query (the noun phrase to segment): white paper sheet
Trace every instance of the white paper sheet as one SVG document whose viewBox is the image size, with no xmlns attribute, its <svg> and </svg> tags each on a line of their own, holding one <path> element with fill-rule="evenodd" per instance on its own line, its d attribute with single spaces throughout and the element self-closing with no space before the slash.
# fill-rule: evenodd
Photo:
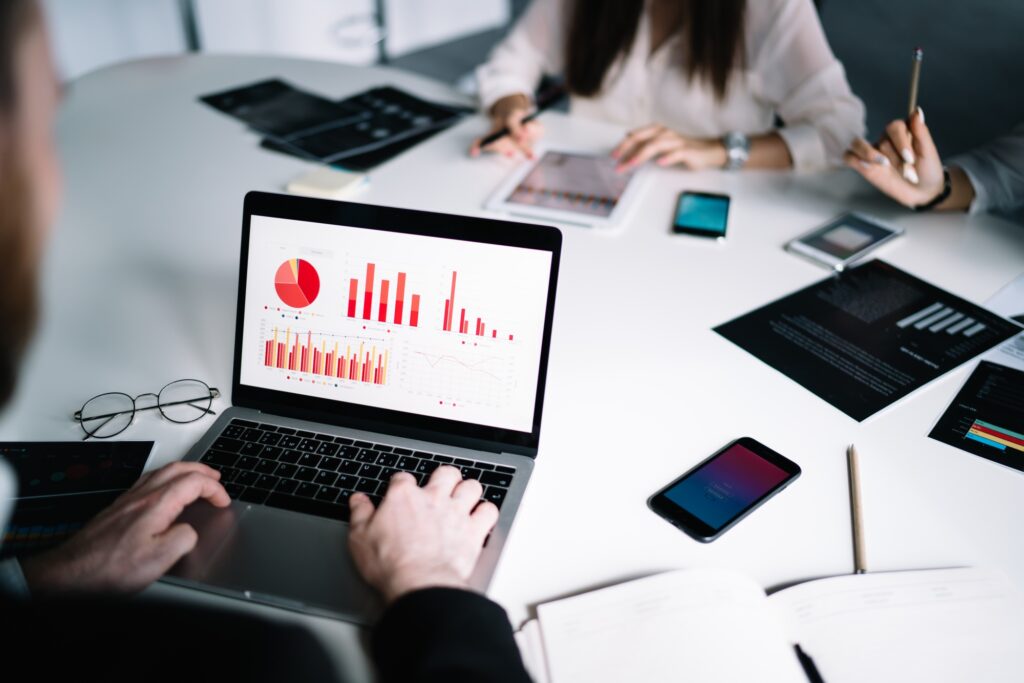
<svg viewBox="0 0 1024 683">
<path fill-rule="evenodd" d="M 986 308 L 998 314 L 1024 325 L 1024 273 L 1005 286 L 986 302 Z M 1024 332 L 988 352 L 981 358 L 1024 371 Z"/>
<path fill-rule="evenodd" d="M 975 568 L 854 575 L 810 582 L 774 594 L 769 600 L 791 616 L 803 650 L 812 657 L 823 679 L 829 683 L 874 683 L 918 681 L 960 683 L 971 681 L 990 683 L 1020 683 L 1024 678 L 1024 596 L 999 572 Z"/>
<path fill-rule="evenodd" d="M 651 683 L 690 681 L 747 683 L 757 681 L 807 683 L 793 649 L 761 588 L 749 579 L 732 572 L 694 570 L 669 572 L 542 605 L 537 609 L 552 683 L 620 683 L 632 681 Z"/>
</svg>

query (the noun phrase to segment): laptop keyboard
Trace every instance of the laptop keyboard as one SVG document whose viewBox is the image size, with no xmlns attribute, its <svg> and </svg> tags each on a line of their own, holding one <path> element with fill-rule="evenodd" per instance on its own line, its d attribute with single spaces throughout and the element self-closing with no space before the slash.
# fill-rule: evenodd
<svg viewBox="0 0 1024 683">
<path fill-rule="evenodd" d="M 437 467 L 447 464 L 460 468 L 464 479 L 477 479 L 483 486 L 482 499 L 501 507 L 515 474 L 515 468 L 489 463 L 300 430 L 234 418 L 223 430 L 199 461 L 221 472 L 221 481 L 229 495 L 233 499 L 345 521 L 349 519 L 349 498 L 353 492 L 365 492 L 377 506 L 386 492 L 391 476 L 400 471 L 412 473 L 422 487 Z"/>
</svg>

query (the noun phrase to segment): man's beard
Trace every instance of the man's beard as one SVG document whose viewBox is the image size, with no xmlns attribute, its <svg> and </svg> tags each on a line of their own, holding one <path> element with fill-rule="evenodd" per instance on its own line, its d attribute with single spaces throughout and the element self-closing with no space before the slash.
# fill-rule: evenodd
<svg viewBox="0 0 1024 683">
<path fill-rule="evenodd" d="M 0 407 L 6 405 L 15 390 L 22 358 L 36 325 L 38 310 L 38 261 L 34 245 L 33 214 L 33 197 L 24 172 L 9 153 L 0 158 L 0 254 L 4 260 L 0 268 Z"/>
</svg>

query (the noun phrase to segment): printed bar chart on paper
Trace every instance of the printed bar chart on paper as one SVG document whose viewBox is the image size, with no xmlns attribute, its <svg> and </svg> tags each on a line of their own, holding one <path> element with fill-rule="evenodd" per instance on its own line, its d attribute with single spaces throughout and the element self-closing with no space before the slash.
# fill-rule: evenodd
<svg viewBox="0 0 1024 683">
<path fill-rule="evenodd" d="M 929 434 L 932 438 L 965 451 L 1024 472 L 1024 371 L 983 360 L 978 365 Z"/>
<path fill-rule="evenodd" d="M 897 329 L 912 328 L 918 330 L 926 330 L 932 333 L 938 333 L 944 331 L 949 335 L 961 334 L 966 337 L 971 337 L 986 329 L 986 325 L 977 321 L 973 318 L 940 303 L 936 302 L 897 322 Z"/>
<path fill-rule="evenodd" d="M 271 338 L 264 342 L 264 366 L 272 368 L 379 385 L 386 384 L 390 351 L 360 340 L 357 346 L 350 342 L 330 341 L 327 336 L 316 334 L 319 346 L 314 342 L 313 331 L 300 332 L 289 329 L 281 330 L 275 327 Z"/>
<path fill-rule="evenodd" d="M 973 440 L 994 448 L 1004 451 L 1008 448 L 1024 452 L 1024 435 L 981 420 L 975 420 L 968 431 L 967 437 Z"/>
</svg>

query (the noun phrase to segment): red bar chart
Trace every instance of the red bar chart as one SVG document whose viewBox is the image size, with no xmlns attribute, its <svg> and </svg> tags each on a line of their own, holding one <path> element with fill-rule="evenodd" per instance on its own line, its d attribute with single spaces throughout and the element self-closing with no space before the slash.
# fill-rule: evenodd
<svg viewBox="0 0 1024 683">
<path fill-rule="evenodd" d="M 264 342 L 264 365 L 271 368 L 384 386 L 388 378 L 389 351 L 361 341 L 357 347 L 348 342 L 343 349 L 338 341 L 328 342 L 324 335 L 315 335 L 312 331 L 300 332 L 287 329 L 283 332 L 275 326 L 272 337 Z M 319 347 L 314 341 L 314 336 L 318 337 Z"/>
<path fill-rule="evenodd" d="M 451 280 L 450 293 L 445 302 L 444 317 L 442 323 L 442 331 L 452 332 L 456 310 L 459 310 L 459 321 L 456 331 L 460 334 L 470 334 L 470 320 L 466 308 L 456 309 L 457 272 L 453 270 Z M 472 336 L 484 337 L 488 327 L 482 318 L 476 316 Z M 498 334 L 496 329 L 491 329 L 491 339 L 497 339 Z M 514 334 L 507 335 L 509 341 L 514 341 Z"/>
<path fill-rule="evenodd" d="M 377 269 L 376 263 L 367 263 L 362 283 L 358 278 L 350 278 L 347 311 L 347 317 L 355 319 L 372 320 L 378 322 L 417 327 L 419 322 L 420 294 L 411 294 L 408 318 L 406 316 L 407 290 L 407 272 L 397 272 L 397 279 L 383 278 L 376 283 Z M 392 292 L 394 293 L 393 306 L 391 300 Z M 374 305 L 376 293 L 376 306 Z"/>
<path fill-rule="evenodd" d="M 397 272 L 394 277 L 383 277 L 376 262 L 367 262 L 362 279 L 351 276 L 348 281 L 347 318 L 419 328 L 422 299 L 420 293 L 413 293 L 408 290 L 408 274 L 403 271 Z M 514 341 L 514 335 L 500 332 L 466 306 L 457 306 L 456 302 L 462 303 L 462 296 L 458 293 L 459 273 L 452 270 L 450 284 L 446 284 L 448 296 L 445 300 L 441 330 L 469 336 L 486 337 Z"/>
</svg>

